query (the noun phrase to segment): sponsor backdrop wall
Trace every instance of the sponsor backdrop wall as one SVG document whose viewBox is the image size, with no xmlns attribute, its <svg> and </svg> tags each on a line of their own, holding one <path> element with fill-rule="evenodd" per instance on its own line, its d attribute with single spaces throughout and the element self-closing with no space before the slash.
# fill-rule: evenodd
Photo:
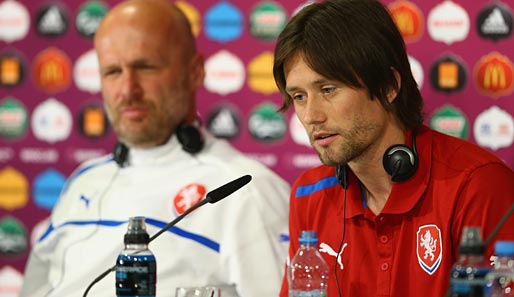
<svg viewBox="0 0 514 297">
<path fill-rule="evenodd" d="M 103 112 L 95 53 L 92 48 L 92 36 L 100 19 L 111 6 L 120 1 L 25 1 L 3 0 L 0 4 L 0 296 L 16 296 L 21 283 L 24 266 L 32 243 L 41 232 L 41 225 L 48 216 L 68 175 L 84 160 L 111 152 L 116 139 Z M 512 1 L 477 0 L 473 1 L 385 1 L 404 36 L 416 79 L 425 98 L 426 124 L 445 133 L 469 140 L 495 153 L 514 168 L 514 94 L 514 53 Z M 308 2 L 293 0 L 277 2 L 265 1 L 190 0 L 177 2 L 191 21 L 201 51 L 205 54 L 207 74 L 203 88 L 199 93 L 199 112 L 204 123 L 213 134 L 227 139 L 242 151 L 265 164 L 292 182 L 300 172 L 319 163 L 317 156 L 309 146 L 304 132 L 292 112 L 281 114 L 274 112 L 281 102 L 271 74 L 272 56 L 275 39 L 289 17 Z"/>
</svg>

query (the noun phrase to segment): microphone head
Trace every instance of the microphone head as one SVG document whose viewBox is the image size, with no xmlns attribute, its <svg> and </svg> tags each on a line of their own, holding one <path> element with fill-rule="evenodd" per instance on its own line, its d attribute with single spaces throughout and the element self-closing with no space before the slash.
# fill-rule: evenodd
<svg viewBox="0 0 514 297">
<path fill-rule="evenodd" d="M 230 195 L 244 186 L 251 181 L 252 177 L 249 175 L 245 175 L 239 178 L 238 178 L 207 193 L 206 198 L 207 202 L 211 203 L 215 203 L 226 197 Z"/>
</svg>

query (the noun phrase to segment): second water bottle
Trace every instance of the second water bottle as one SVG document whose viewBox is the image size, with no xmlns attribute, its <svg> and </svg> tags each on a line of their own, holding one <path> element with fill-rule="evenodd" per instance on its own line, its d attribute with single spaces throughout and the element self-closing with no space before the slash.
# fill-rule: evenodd
<svg viewBox="0 0 514 297">
<path fill-rule="evenodd" d="M 497 241 L 495 244 L 495 254 L 498 258 L 495 262 L 494 268 L 486 275 L 487 284 L 486 289 L 486 296 L 491 297 L 514 297 L 514 241 Z"/>
<path fill-rule="evenodd" d="M 328 265 L 320 254 L 317 247 L 318 240 L 316 231 L 302 231 L 299 240 L 301 245 L 297 252 L 291 261 L 288 270 L 289 297 L 327 297 L 327 292 L 329 269 Z"/>
</svg>

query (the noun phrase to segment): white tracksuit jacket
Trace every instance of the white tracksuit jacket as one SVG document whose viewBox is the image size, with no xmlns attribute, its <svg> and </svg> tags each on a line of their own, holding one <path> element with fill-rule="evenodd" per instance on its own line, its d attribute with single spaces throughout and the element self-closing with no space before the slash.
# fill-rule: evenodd
<svg viewBox="0 0 514 297">
<path fill-rule="evenodd" d="M 81 297 L 93 279 L 115 264 L 117 256 L 123 248 L 123 239 L 130 216 L 146 216 L 147 231 L 151 236 L 211 190 L 246 174 L 253 176 L 251 182 L 228 197 L 214 204 L 206 204 L 188 215 L 174 227 L 162 234 L 148 245 L 155 255 L 157 263 L 157 297 L 175 297 L 175 288 L 179 286 L 216 285 L 234 285 L 240 297 L 265 297 L 278 296 L 288 250 L 288 200 L 290 187 L 283 179 L 261 164 L 244 156 L 225 142 L 205 133 L 206 145 L 201 152 L 193 156 L 183 151 L 175 136 L 167 144 L 148 150 L 130 149 L 128 166 L 121 168 L 114 162 L 111 155 L 84 163 L 72 175 L 51 215 L 49 228 L 32 248 L 20 297 Z M 88 295 L 92 297 L 115 296 L 115 272 L 94 285 Z M 223 297 L 236 295 L 227 291 Z"/>
</svg>

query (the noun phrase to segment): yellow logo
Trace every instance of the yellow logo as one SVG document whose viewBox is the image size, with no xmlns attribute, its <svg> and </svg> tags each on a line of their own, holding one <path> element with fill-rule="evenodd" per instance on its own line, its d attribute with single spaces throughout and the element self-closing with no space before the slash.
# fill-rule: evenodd
<svg viewBox="0 0 514 297">
<path fill-rule="evenodd" d="M 494 88 L 503 89 L 507 86 L 506 79 L 506 74 L 504 68 L 500 65 L 496 64 L 492 64 L 486 66 L 485 72 L 483 80 L 483 84 L 484 88 L 490 89 Z"/>
<path fill-rule="evenodd" d="M 417 41 L 421 37 L 424 27 L 423 15 L 419 8 L 410 1 L 399 0 L 392 3 L 388 6 L 390 13 L 394 20 L 406 43 L 411 42 Z"/>
<path fill-rule="evenodd" d="M 494 98 L 510 95 L 514 89 L 514 66 L 510 60 L 506 57 L 497 52 L 493 52 L 481 58 L 477 63 L 474 70 L 474 79 L 478 90 L 482 93 L 490 96 Z"/>
<path fill-rule="evenodd" d="M 187 18 L 189 20 L 191 27 L 191 29 L 195 37 L 199 35 L 201 27 L 201 18 L 199 13 L 195 7 L 188 3 L 187 2 L 178 0 L 175 3 L 177 6 Z"/>
<path fill-rule="evenodd" d="M 83 127 L 84 133 L 89 136 L 102 136 L 105 131 L 105 124 L 106 126 L 104 114 L 100 108 L 90 107 L 92 108 L 87 108 L 84 112 Z"/>
<path fill-rule="evenodd" d="M 23 176 L 20 172 L 9 166 L 0 171 L 0 207 L 1 207 L 9 211 L 20 208 L 24 207 L 27 203 L 28 199 L 28 182 L 25 176 Z"/>
<path fill-rule="evenodd" d="M 439 64 L 438 69 L 438 83 L 441 88 L 446 88 L 450 89 L 457 88 L 458 86 L 458 66 L 456 63 L 450 62 L 443 62 Z"/>
<path fill-rule="evenodd" d="M 6 57 L 0 60 L 0 84 L 9 85 L 15 85 L 19 83 L 21 79 L 21 71 L 22 71 L 20 62 L 17 58 L 13 57 Z"/>
<path fill-rule="evenodd" d="M 62 51 L 56 48 L 51 47 L 46 49 L 38 54 L 35 59 L 33 69 L 33 75 L 35 83 L 42 89 L 51 93 L 62 91 L 70 85 L 71 81 L 71 62 L 66 54 Z"/>
<path fill-rule="evenodd" d="M 262 53 L 249 62 L 248 67 L 248 85 L 253 91 L 262 93 L 266 95 L 269 95 L 275 92 L 278 92 L 278 89 L 273 78 L 272 70 L 273 66 L 273 54 L 268 51 Z"/>
</svg>

